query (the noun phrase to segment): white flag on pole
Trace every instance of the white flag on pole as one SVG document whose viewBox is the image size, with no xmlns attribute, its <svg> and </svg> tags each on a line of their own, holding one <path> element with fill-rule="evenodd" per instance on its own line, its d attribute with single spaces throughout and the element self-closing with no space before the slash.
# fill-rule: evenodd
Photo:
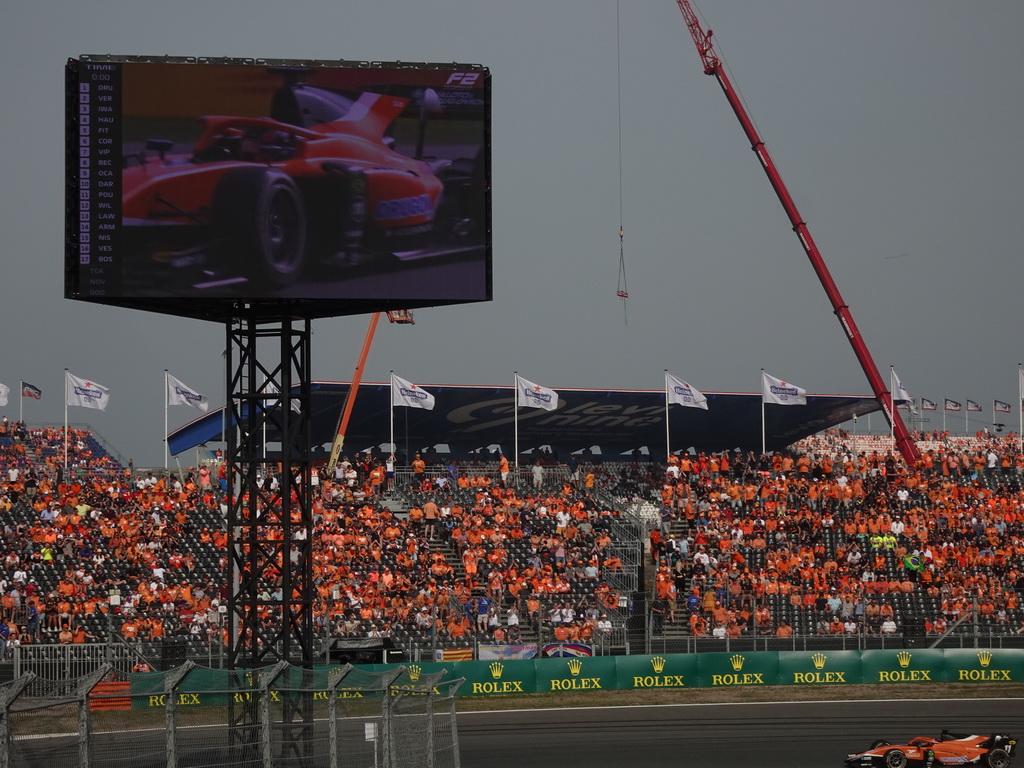
<svg viewBox="0 0 1024 768">
<path fill-rule="evenodd" d="M 762 370 L 762 402 L 766 404 L 791 405 L 806 405 L 806 390 L 771 376 Z"/>
<path fill-rule="evenodd" d="M 516 374 L 517 391 L 516 406 L 538 408 L 550 411 L 556 410 L 559 402 L 558 394 L 553 390 L 540 386 L 525 379 Z"/>
<path fill-rule="evenodd" d="M 66 405 L 71 406 L 79 406 L 101 410 L 105 410 L 108 404 L 110 392 L 109 388 L 103 386 L 91 381 L 84 380 L 66 372 Z"/>
<path fill-rule="evenodd" d="M 892 381 L 892 397 L 894 406 L 904 406 L 908 408 L 912 414 L 917 412 L 914 400 L 900 380 L 894 369 L 891 369 Z"/>
<path fill-rule="evenodd" d="M 417 408 L 428 410 L 433 410 L 435 403 L 435 397 L 416 385 L 391 373 L 391 398 L 393 406 Z"/>
<path fill-rule="evenodd" d="M 208 411 L 209 407 L 209 401 L 207 397 L 195 391 L 173 376 L 167 373 L 167 404 L 171 406 L 176 405 L 187 405 L 198 409 L 204 412 Z"/>
<path fill-rule="evenodd" d="M 669 404 L 675 404 L 708 410 L 707 398 L 701 392 L 684 381 L 666 372 L 666 392 Z"/>
<path fill-rule="evenodd" d="M 270 394 L 279 394 L 280 391 L 273 382 L 268 380 L 264 385 L 263 392 Z M 290 398 L 290 409 L 296 413 L 301 413 L 301 406 L 296 398 Z"/>
<path fill-rule="evenodd" d="M 0 406 L 4 406 L 8 405 L 9 394 L 11 389 L 6 385 L 0 384 Z"/>
</svg>

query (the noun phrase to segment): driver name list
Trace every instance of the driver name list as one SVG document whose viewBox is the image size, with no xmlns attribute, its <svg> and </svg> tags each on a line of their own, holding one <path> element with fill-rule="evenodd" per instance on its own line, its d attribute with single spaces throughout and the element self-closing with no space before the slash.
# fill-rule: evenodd
<svg viewBox="0 0 1024 768">
<path fill-rule="evenodd" d="M 113 63 L 82 62 L 78 85 L 78 155 L 79 201 L 78 232 L 79 292 L 85 297 L 100 297 L 119 294 L 121 280 L 117 241 L 120 228 L 121 188 L 121 139 L 120 135 L 121 87 L 120 65 Z"/>
</svg>

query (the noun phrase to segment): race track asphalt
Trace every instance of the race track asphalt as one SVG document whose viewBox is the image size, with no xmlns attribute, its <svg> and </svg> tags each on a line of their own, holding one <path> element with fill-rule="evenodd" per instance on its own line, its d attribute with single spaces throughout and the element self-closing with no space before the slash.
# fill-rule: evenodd
<svg viewBox="0 0 1024 768">
<path fill-rule="evenodd" d="M 937 736 L 942 729 L 978 733 L 1001 732 L 1024 737 L 1024 699 L 932 700 L 732 704 L 541 710 L 459 713 L 459 735 L 462 768 L 645 768 L 705 766 L 724 768 L 840 768 L 847 754 L 867 749 L 872 741 L 881 738 L 896 742 L 919 736 Z"/>
<path fill-rule="evenodd" d="M 862 751 L 878 738 L 900 743 L 916 736 L 937 736 L 942 729 L 974 733 L 1007 733 L 1020 739 L 1024 734 L 1024 698 L 984 699 L 713 704 L 545 709 L 458 713 L 458 732 L 462 768 L 686 768 L 701 766 L 720 768 L 842 768 L 847 753 Z M 99 755 L 95 765 L 122 765 L 126 768 L 160 768 L 166 764 L 165 735 L 160 728 L 134 733 L 127 743 L 123 732 L 98 735 L 93 739 Z M 17 768 L 54 768 L 78 753 L 74 734 L 17 740 L 13 765 Z M 202 741 L 210 746 L 184 764 L 218 765 L 216 747 L 227 743 L 224 729 L 216 727 L 192 735 L 191 747 Z M 348 755 L 348 765 L 373 765 L 372 757 Z M 355 720 L 360 732 L 345 743 L 357 743 L 361 738 L 361 721 Z M 1024 752 L 1013 761 L 1024 766 Z"/>
</svg>

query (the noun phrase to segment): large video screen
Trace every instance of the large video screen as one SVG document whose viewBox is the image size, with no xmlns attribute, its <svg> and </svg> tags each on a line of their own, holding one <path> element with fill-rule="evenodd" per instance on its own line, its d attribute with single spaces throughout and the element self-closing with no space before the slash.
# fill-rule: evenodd
<svg viewBox="0 0 1024 768">
<path fill-rule="evenodd" d="M 272 313 L 285 306 L 316 317 L 489 300 L 492 296 L 490 202 L 490 74 L 484 66 L 246 61 L 242 63 L 165 59 L 150 61 L 84 56 L 67 62 L 67 158 L 66 297 L 217 320 L 254 307 Z"/>
</svg>

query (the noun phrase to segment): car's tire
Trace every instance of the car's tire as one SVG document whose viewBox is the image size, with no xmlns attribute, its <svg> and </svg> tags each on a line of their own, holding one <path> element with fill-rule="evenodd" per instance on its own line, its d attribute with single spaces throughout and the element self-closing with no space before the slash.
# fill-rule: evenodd
<svg viewBox="0 0 1024 768">
<path fill-rule="evenodd" d="M 881 739 L 875 741 L 871 744 L 870 749 L 876 749 L 885 746 L 889 746 L 891 742 Z"/>
<path fill-rule="evenodd" d="M 886 752 L 883 759 L 885 768 L 906 768 L 908 761 L 906 754 L 898 749 L 893 749 Z"/>
<path fill-rule="evenodd" d="M 250 167 L 231 170 L 224 175 L 214 193 L 211 205 L 211 226 L 227 263 L 227 270 L 239 273 L 249 279 L 255 291 L 277 288 L 293 283 L 301 273 L 306 260 L 307 242 L 307 216 L 303 197 L 295 183 L 288 175 L 271 168 Z"/>
<path fill-rule="evenodd" d="M 985 764 L 990 768 L 1007 768 L 1010 764 L 1010 756 L 1005 750 L 998 748 L 989 751 L 985 757 Z"/>
</svg>

